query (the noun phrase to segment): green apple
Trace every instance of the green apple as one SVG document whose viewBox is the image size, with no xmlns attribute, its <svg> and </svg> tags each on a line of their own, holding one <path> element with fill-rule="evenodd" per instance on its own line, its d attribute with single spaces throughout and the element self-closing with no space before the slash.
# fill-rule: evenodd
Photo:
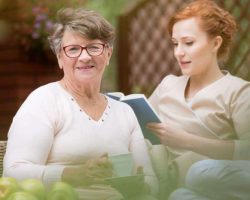
<svg viewBox="0 0 250 200">
<path fill-rule="evenodd" d="M 2 200 L 3 198 L 3 200 L 7 199 L 10 194 L 19 190 L 19 186 L 17 180 L 11 177 L 0 177 L 0 199 Z"/>
<path fill-rule="evenodd" d="M 17 191 L 19 192 L 15 192 L 10 195 L 7 199 L 8 200 L 38 200 L 38 198 L 31 194 L 27 192 L 23 191 Z"/>
<path fill-rule="evenodd" d="M 78 200 L 78 197 L 76 192 L 73 187 L 69 184 L 64 182 L 56 182 L 52 187 L 48 193 L 47 198 L 47 200 Z"/>
<path fill-rule="evenodd" d="M 38 198 L 38 200 L 45 200 L 46 194 L 46 190 L 44 185 L 41 180 L 37 179 L 26 179 L 20 182 L 19 183 L 21 190 L 29 193 L 32 194 Z"/>
</svg>

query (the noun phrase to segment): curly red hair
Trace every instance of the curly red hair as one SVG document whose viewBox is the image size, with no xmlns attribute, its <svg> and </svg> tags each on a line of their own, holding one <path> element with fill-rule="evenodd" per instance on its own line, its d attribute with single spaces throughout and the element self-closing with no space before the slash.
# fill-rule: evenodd
<svg viewBox="0 0 250 200">
<path fill-rule="evenodd" d="M 172 37 L 172 32 L 174 24 L 179 21 L 193 17 L 199 18 L 200 22 L 200 27 L 207 33 L 209 37 L 221 36 L 223 40 L 220 48 L 218 52 L 218 59 L 226 59 L 229 53 L 230 47 L 237 29 L 237 25 L 235 20 L 233 16 L 227 11 L 219 7 L 214 1 L 210 0 L 195 0 L 185 4 L 186 5 L 174 14 L 170 20 L 168 24 L 168 32 Z"/>
</svg>

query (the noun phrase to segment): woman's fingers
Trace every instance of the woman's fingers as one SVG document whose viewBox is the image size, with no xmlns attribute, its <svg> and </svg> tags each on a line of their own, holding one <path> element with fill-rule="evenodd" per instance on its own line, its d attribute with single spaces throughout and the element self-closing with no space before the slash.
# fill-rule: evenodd
<svg viewBox="0 0 250 200">
<path fill-rule="evenodd" d="M 150 122 L 152 123 L 147 123 L 147 127 L 150 128 L 156 129 L 161 128 L 162 128 L 166 125 L 163 123 L 156 123 Z"/>
<path fill-rule="evenodd" d="M 148 123 L 147 126 L 147 128 L 151 130 L 156 136 L 161 137 L 166 131 L 166 125 L 163 123 Z"/>
<path fill-rule="evenodd" d="M 87 170 L 88 177 L 93 178 L 91 179 L 100 178 L 104 178 L 112 176 L 112 170 L 113 170 L 111 162 L 109 161 L 107 156 L 102 156 L 97 158 L 96 158 L 88 161 Z"/>
</svg>

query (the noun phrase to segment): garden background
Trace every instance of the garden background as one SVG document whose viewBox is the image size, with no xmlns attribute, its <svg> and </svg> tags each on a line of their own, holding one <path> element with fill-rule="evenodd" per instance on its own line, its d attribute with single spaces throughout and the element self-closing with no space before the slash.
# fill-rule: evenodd
<svg viewBox="0 0 250 200">
<path fill-rule="evenodd" d="M 179 8 L 187 0 L 76 0 L 0 0 L 0 140 L 7 139 L 7 133 L 11 122 L 14 115 L 21 104 L 30 92 L 39 86 L 60 79 L 62 75 L 61 71 L 58 69 L 55 58 L 48 46 L 47 39 L 47 35 L 55 18 L 56 11 L 62 7 L 77 7 L 81 6 L 98 11 L 116 27 L 117 33 L 112 59 L 105 72 L 102 87 L 102 92 L 117 91 L 121 91 L 127 94 L 137 92 L 144 93 L 148 96 L 164 76 L 170 73 L 175 74 L 181 74 L 179 68 L 174 58 L 170 39 L 166 33 L 166 25 L 168 20 L 175 10 Z M 239 30 L 235 41 L 231 51 L 231 55 L 226 63 L 221 63 L 222 67 L 234 74 L 250 81 L 250 0 L 214 0 L 231 12 L 235 17 L 239 25 Z"/>
</svg>

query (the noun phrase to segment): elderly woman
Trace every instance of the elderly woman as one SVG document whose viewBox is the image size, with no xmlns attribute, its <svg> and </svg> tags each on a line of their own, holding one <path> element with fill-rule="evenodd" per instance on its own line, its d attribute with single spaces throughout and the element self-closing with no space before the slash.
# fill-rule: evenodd
<svg viewBox="0 0 250 200">
<path fill-rule="evenodd" d="M 114 28 L 101 16 L 95 12 L 80 8 L 74 9 L 69 8 L 58 11 L 58 21 L 55 25 L 53 34 L 48 38 L 52 49 L 56 55 L 60 69 L 64 72 L 63 78 L 59 81 L 42 86 L 31 93 L 20 108 L 14 118 L 8 134 L 8 143 L 4 163 L 4 176 L 14 177 L 19 180 L 30 178 L 40 179 L 47 185 L 63 180 L 72 184 L 79 189 L 80 199 L 119 199 L 123 198 L 116 190 L 103 184 L 104 178 L 112 176 L 112 167 L 106 155 L 119 154 L 132 152 L 136 167 L 143 168 L 145 175 L 145 181 L 154 195 L 157 191 L 157 183 L 147 151 L 143 136 L 136 118 L 131 108 L 126 104 L 113 100 L 100 92 L 101 83 L 103 74 L 112 54 L 112 45 L 114 38 Z"/>
</svg>

